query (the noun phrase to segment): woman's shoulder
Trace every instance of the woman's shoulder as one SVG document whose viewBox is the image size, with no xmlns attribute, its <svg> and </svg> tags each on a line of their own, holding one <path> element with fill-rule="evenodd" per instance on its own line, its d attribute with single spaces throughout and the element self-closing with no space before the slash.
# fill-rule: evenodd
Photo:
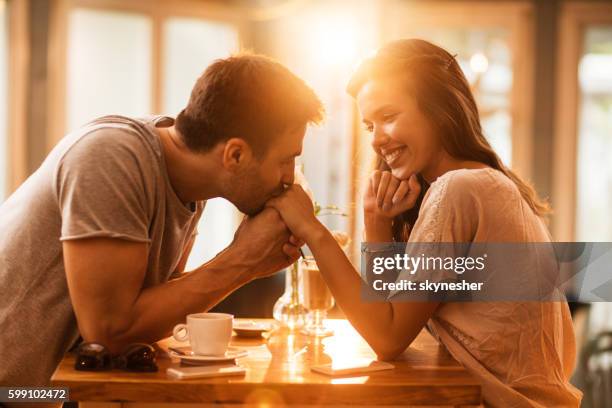
<svg viewBox="0 0 612 408">
<path fill-rule="evenodd" d="M 501 218 L 492 215 L 509 205 L 515 209 L 514 202 L 518 202 L 521 198 L 519 191 L 510 178 L 500 171 L 492 168 L 481 168 L 479 169 L 462 169 L 450 171 L 444 174 L 432 183 L 423 200 L 414 229 L 416 233 L 411 234 L 411 239 L 433 242 L 458 241 L 464 242 L 473 240 L 475 234 L 482 222 L 482 217 L 498 222 Z"/>
<path fill-rule="evenodd" d="M 458 169 L 447 172 L 439 177 L 431 184 L 426 198 L 432 201 L 439 202 L 444 201 L 456 204 L 468 204 L 477 201 L 481 201 L 493 199 L 497 200 L 501 199 L 505 200 L 520 199 L 520 192 L 512 180 L 499 170 L 488 167 L 476 169 Z"/>
</svg>

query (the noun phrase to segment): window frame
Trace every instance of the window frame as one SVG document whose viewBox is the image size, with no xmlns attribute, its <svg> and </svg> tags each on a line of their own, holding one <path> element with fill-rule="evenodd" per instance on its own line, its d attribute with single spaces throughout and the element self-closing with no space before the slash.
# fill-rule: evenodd
<svg viewBox="0 0 612 408">
<path fill-rule="evenodd" d="M 535 56 L 534 38 L 534 8 L 532 3 L 527 1 L 484 2 L 472 1 L 408 2 L 401 0 L 390 0 L 381 14 L 381 18 L 394 10 L 404 10 L 402 17 L 402 25 L 410 26 L 412 30 L 435 27 L 450 28 L 505 28 L 509 34 L 509 45 L 512 55 L 512 66 L 513 78 L 510 100 L 512 158 L 512 169 L 521 176 L 528 179 L 532 179 L 533 163 L 533 150 L 534 84 L 535 68 L 532 62 Z M 382 32 L 382 37 L 385 42 L 390 39 L 390 28 Z M 381 21 L 380 26 L 384 28 L 389 26 Z"/>
<path fill-rule="evenodd" d="M 46 151 L 50 151 L 67 132 L 72 129 L 67 129 L 67 68 L 68 22 L 70 12 L 75 9 L 86 9 L 137 13 L 151 18 L 152 26 L 151 51 L 151 99 L 150 114 L 163 114 L 164 90 L 164 77 L 165 43 L 163 39 L 164 22 L 168 19 L 179 17 L 190 18 L 197 18 L 231 25 L 235 27 L 238 34 L 238 49 L 243 49 L 248 27 L 247 20 L 248 9 L 218 2 L 203 2 L 196 0 L 153 1 L 145 0 L 55 0 L 50 5 L 48 59 L 47 130 L 45 139 Z M 235 209 L 233 219 L 236 228 L 242 219 L 241 214 Z"/>
<path fill-rule="evenodd" d="M 388 0 L 381 3 L 378 25 L 381 29 L 379 33 L 380 43 L 384 43 L 394 38 L 392 30 L 384 16 L 402 13 L 402 25 L 413 27 L 415 31 L 423 28 L 441 26 L 447 28 L 502 27 L 509 31 L 509 44 L 512 54 L 513 81 L 510 96 L 512 159 L 512 169 L 521 176 L 527 179 L 533 179 L 534 135 L 533 129 L 535 84 L 535 67 L 530 61 L 535 61 L 535 50 L 534 7 L 531 2 L 520 0 L 495 3 L 491 2 L 464 1 L 411 2 L 403 0 Z M 371 167 L 369 139 L 364 133 L 356 112 L 353 125 L 351 176 L 350 202 L 357 203 L 350 208 L 349 221 L 349 233 L 354 243 L 351 248 L 351 259 L 358 260 L 358 244 L 361 240 L 360 233 L 364 229 L 359 217 L 362 210 L 361 197 L 364 186 L 360 180 L 366 181 Z"/>
<path fill-rule="evenodd" d="M 30 49 L 29 38 L 29 11 L 28 2 L 7 0 L 4 5 L 7 9 L 8 21 L 8 52 L 7 105 L 7 151 L 8 155 L 4 164 L 7 175 L 7 191 L 2 192 L 8 197 L 27 177 L 28 172 L 27 157 L 27 94 L 28 90 Z"/>
<path fill-rule="evenodd" d="M 555 117 L 553 179 L 552 200 L 554 212 L 554 221 L 552 225 L 553 236 L 557 241 L 572 242 L 576 240 L 577 218 L 577 179 L 578 167 L 577 152 L 579 132 L 579 110 L 580 104 L 579 65 L 583 52 L 584 38 L 586 27 L 593 25 L 612 25 L 612 4 L 589 2 L 578 2 L 574 1 L 562 3 L 559 18 L 559 26 L 557 34 L 559 49 L 557 62 L 556 83 L 557 94 L 555 108 Z"/>
<path fill-rule="evenodd" d="M 67 98 L 66 91 L 68 28 L 69 13 L 74 9 L 90 9 L 110 11 L 132 12 L 148 16 L 152 20 L 151 67 L 151 99 L 150 114 L 163 114 L 164 88 L 164 57 L 163 24 L 166 19 L 178 17 L 199 18 L 233 25 L 237 29 L 239 42 L 241 49 L 247 27 L 245 9 L 216 2 L 202 2 L 195 0 L 178 0 L 170 2 L 155 2 L 148 0 L 55 0 L 52 5 L 50 13 L 48 64 L 49 74 L 49 99 L 47 115 L 49 119 L 46 146 L 48 152 L 70 130 L 66 128 L 66 107 Z"/>
</svg>

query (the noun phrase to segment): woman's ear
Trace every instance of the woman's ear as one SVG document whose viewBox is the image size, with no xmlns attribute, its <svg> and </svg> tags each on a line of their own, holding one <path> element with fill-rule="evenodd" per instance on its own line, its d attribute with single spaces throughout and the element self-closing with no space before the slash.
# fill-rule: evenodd
<svg viewBox="0 0 612 408">
<path fill-rule="evenodd" d="M 253 153 L 251 148 L 245 140 L 240 138 L 231 138 L 226 141 L 222 153 L 222 164 L 229 172 L 236 172 L 246 167 L 251 161 L 253 157 Z"/>
</svg>

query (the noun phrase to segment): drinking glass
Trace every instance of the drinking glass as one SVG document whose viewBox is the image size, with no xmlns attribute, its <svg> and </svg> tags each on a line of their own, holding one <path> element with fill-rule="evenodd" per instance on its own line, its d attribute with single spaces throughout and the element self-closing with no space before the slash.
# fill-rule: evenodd
<svg viewBox="0 0 612 408">
<path fill-rule="evenodd" d="M 333 331 L 325 326 L 324 321 L 327 315 L 328 310 L 334 306 L 334 300 L 332 295 L 323 278 L 316 262 L 313 257 L 306 257 L 299 261 L 300 270 L 303 283 L 303 297 L 304 305 L 309 312 L 309 319 L 303 331 L 305 334 L 313 336 L 329 336 L 333 334 Z"/>
</svg>

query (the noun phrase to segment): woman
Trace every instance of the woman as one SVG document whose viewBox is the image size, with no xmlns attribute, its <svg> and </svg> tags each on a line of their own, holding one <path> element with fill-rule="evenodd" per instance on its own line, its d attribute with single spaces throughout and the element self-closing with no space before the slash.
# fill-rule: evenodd
<svg viewBox="0 0 612 408">
<path fill-rule="evenodd" d="M 476 104 L 467 81 L 454 57 L 446 51 L 423 40 L 412 39 L 393 42 L 380 49 L 376 56 L 361 65 L 350 81 L 348 91 L 356 99 L 364 123 L 372 135 L 372 145 L 382 164 L 372 176 L 364 198 L 365 239 L 369 242 L 549 242 L 550 236 L 541 218 L 547 212 L 547 205 L 539 199 L 532 188 L 504 166 L 483 136 Z M 579 406 L 581 393 L 568 382 L 575 360 L 574 334 L 567 304 L 563 302 L 440 303 L 436 302 L 362 302 L 360 298 L 360 278 L 329 232 L 314 216 L 312 204 L 300 186 L 294 184 L 282 195 L 269 202 L 269 206 L 276 208 L 293 234 L 292 242 L 308 244 L 331 291 L 347 317 L 381 359 L 393 359 L 405 350 L 425 325 L 446 346 L 450 353 L 482 381 L 485 405 L 499 407 L 536 407 Z"/>
</svg>

